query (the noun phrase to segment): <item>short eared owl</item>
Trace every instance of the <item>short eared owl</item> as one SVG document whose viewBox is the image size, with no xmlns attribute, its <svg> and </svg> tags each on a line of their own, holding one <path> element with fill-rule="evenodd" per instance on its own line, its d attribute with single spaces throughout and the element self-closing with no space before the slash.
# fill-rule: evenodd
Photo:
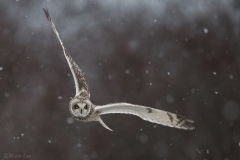
<svg viewBox="0 0 240 160">
<path fill-rule="evenodd" d="M 182 129 L 190 130 L 194 129 L 193 122 L 192 120 L 184 118 L 184 117 L 176 114 L 156 109 L 148 107 L 137 105 L 126 103 L 116 103 L 99 106 L 93 104 L 90 100 L 90 95 L 87 83 L 86 82 L 81 71 L 78 66 L 72 58 L 67 50 L 64 45 L 59 35 L 47 9 L 43 9 L 45 13 L 46 17 L 51 24 L 52 28 L 61 44 L 65 56 L 73 76 L 76 90 L 76 94 L 74 98 L 70 101 L 69 105 L 69 109 L 72 116 L 77 120 L 86 122 L 93 121 L 98 121 L 106 128 L 112 131 L 105 123 L 101 120 L 100 115 L 112 113 L 120 113 L 136 115 L 144 120 L 154 123 L 160 124 L 171 127 Z"/>
</svg>

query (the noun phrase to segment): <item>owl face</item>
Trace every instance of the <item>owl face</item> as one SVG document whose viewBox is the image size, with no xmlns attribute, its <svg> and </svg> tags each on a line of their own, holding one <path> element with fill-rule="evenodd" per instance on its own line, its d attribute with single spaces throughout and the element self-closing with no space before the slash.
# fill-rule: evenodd
<svg viewBox="0 0 240 160">
<path fill-rule="evenodd" d="M 92 105 L 90 101 L 85 99 L 75 98 L 71 100 L 70 103 L 70 111 L 73 116 L 77 118 L 81 118 L 85 117 L 90 113 Z"/>
</svg>

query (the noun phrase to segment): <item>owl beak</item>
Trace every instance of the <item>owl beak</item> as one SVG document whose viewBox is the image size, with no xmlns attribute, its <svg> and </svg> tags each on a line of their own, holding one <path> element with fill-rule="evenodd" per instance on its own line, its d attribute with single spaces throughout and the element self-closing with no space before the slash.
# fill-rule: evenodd
<svg viewBox="0 0 240 160">
<path fill-rule="evenodd" d="M 82 113 L 82 108 L 81 110 L 81 115 Z"/>
</svg>

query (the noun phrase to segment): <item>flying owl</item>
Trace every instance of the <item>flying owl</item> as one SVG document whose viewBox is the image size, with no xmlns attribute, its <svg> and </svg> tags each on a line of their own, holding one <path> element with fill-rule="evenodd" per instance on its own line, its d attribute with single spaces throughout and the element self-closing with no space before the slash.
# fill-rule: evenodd
<svg viewBox="0 0 240 160">
<path fill-rule="evenodd" d="M 90 100 L 90 93 L 87 84 L 81 71 L 75 61 L 74 61 L 65 47 L 53 22 L 47 9 L 43 9 L 45 13 L 46 17 L 50 23 L 63 49 L 64 54 L 69 66 L 72 73 L 75 84 L 76 92 L 75 98 L 74 96 L 69 103 L 69 109 L 72 116 L 77 120 L 85 122 L 95 121 L 99 121 L 102 125 L 102 126 L 111 131 L 113 131 L 101 120 L 100 115 L 114 113 L 119 113 L 136 115 L 144 120 L 155 123 L 171 127 L 188 130 L 194 130 L 193 122 L 195 121 L 186 118 L 182 116 L 172 113 L 144 106 L 126 103 L 116 103 L 104 105 L 94 105 Z"/>
</svg>

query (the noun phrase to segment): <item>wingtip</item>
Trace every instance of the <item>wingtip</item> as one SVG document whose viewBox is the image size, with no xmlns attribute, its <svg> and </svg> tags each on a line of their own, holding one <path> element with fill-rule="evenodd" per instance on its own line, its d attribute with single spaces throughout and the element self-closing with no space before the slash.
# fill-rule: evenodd
<svg viewBox="0 0 240 160">
<path fill-rule="evenodd" d="M 103 127 L 113 132 L 113 130 L 108 127 L 102 120 L 99 116 L 99 119 L 98 119 L 100 123 L 101 123 Z"/>
<path fill-rule="evenodd" d="M 194 121 L 190 119 L 186 119 L 182 125 L 183 128 L 184 126 L 184 129 L 189 130 L 194 130 L 195 128 L 194 124 L 193 126 L 194 122 Z"/>
<path fill-rule="evenodd" d="M 44 12 L 47 19 L 49 20 L 50 17 L 47 7 L 46 8 L 42 8 Z"/>
<path fill-rule="evenodd" d="M 45 12 L 49 12 L 48 11 L 47 7 L 43 8 L 42 8 Z"/>
<path fill-rule="evenodd" d="M 113 133 L 114 131 L 112 129 L 108 128 L 108 130 L 112 131 Z"/>
</svg>

